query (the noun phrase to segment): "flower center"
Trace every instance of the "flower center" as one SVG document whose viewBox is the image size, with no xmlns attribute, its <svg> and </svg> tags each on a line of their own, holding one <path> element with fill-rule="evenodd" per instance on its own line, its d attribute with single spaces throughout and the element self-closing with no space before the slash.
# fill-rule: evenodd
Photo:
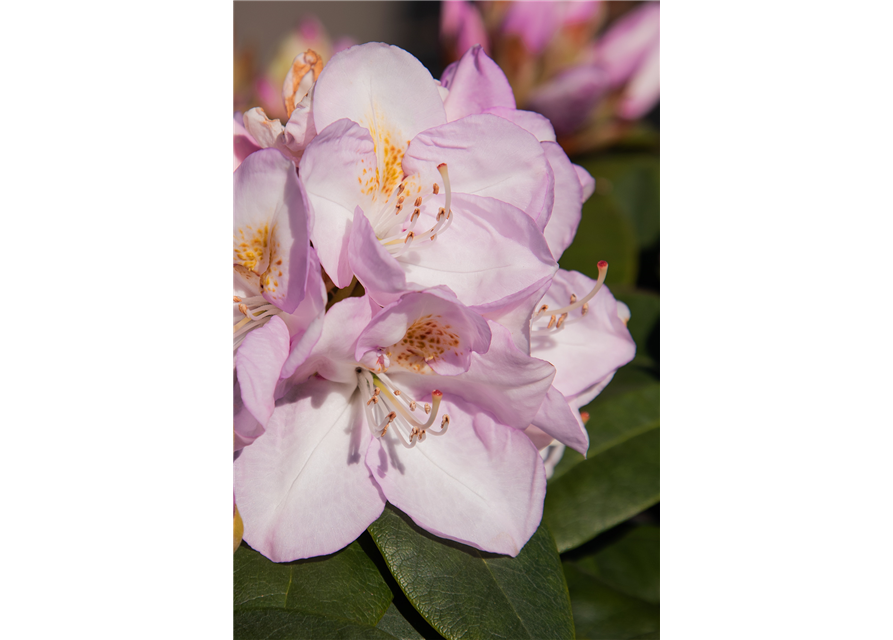
<svg viewBox="0 0 893 640">
<path fill-rule="evenodd" d="M 418 184 L 418 179 L 415 175 L 403 178 L 375 214 L 367 215 L 378 239 L 392 255 L 399 256 L 411 247 L 417 248 L 432 244 L 440 233 L 444 232 L 452 222 L 451 201 L 451 191 L 447 166 L 444 162 L 437 166 L 443 180 L 446 206 L 439 208 L 431 227 L 424 231 L 416 229 L 416 225 L 422 213 L 422 208 L 430 198 L 440 193 L 440 185 L 434 183 L 429 190 L 423 190 Z"/>
<path fill-rule="evenodd" d="M 460 346 L 460 338 L 455 332 L 451 331 L 451 325 L 442 323 L 442 316 L 429 314 L 419 318 L 409 328 L 401 341 L 387 348 L 384 353 L 387 358 L 406 369 L 422 374 L 433 373 L 428 361 L 437 359 L 450 350 L 458 350 Z"/>
<path fill-rule="evenodd" d="M 557 309 L 550 309 L 548 304 L 544 304 L 533 314 L 532 323 L 544 321 L 548 317 L 548 323 L 545 327 L 541 325 L 532 327 L 538 331 L 542 331 L 561 328 L 565 324 L 570 324 L 577 321 L 588 313 L 588 303 L 603 286 L 607 273 L 608 263 L 603 260 L 597 263 L 599 275 L 596 283 L 591 291 L 579 301 L 575 294 L 571 293 L 568 305 Z M 581 308 L 580 318 L 568 321 L 569 314 L 579 308 Z M 549 310 L 549 316 L 544 315 Z"/>
<path fill-rule="evenodd" d="M 276 315 L 282 314 L 283 311 L 260 296 L 255 296 L 248 298 L 242 298 L 238 296 L 233 296 L 233 304 L 244 317 L 238 321 L 234 321 L 233 333 L 234 339 L 233 348 L 234 352 L 251 330 L 261 327 Z"/>
<path fill-rule="evenodd" d="M 427 433 L 436 436 L 445 434 L 448 428 L 450 419 L 447 414 L 443 414 L 439 430 L 432 430 L 443 395 L 438 389 L 431 392 L 432 402 L 421 404 L 400 388 L 383 372 L 372 373 L 367 369 L 357 367 L 356 371 L 360 389 L 364 391 L 368 398 L 365 404 L 366 419 L 370 429 L 375 437 L 382 438 L 393 424 L 394 430 L 404 447 L 411 448 L 425 440 Z"/>
</svg>

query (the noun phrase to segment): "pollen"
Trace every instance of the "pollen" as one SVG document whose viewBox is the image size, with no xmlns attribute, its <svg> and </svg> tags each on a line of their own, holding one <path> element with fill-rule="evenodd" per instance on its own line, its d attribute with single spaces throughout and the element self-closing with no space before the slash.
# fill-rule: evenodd
<svg viewBox="0 0 893 640">
<path fill-rule="evenodd" d="M 234 264 L 242 265 L 249 270 L 257 273 L 267 266 L 264 264 L 270 237 L 268 225 L 264 225 L 253 231 L 250 226 L 246 227 L 248 234 L 241 228 L 238 232 L 238 237 L 234 236 Z"/>
<path fill-rule="evenodd" d="M 391 360 L 405 368 L 420 373 L 431 373 L 432 369 L 427 363 L 442 357 L 447 351 L 452 351 L 458 355 L 462 353 L 460 337 L 450 329 L 450 325 L 444 323 L 441 316 L 428 314 L 415 321 L 408 329 L 402 340 L 389 348 L 392 355 Z"/>
</svg>

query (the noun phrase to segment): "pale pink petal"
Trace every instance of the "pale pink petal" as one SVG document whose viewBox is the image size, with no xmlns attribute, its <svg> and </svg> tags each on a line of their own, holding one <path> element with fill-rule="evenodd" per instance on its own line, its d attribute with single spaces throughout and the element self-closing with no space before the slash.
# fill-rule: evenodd
<svg viewBox="0 0 893 640">
<path fill-rule="evenodd" d="M 264 427 L 260 423 L 248 409 L 242 400 L 240 386 L 237 379 L 234 383 L 234 391 L 233 395 L 234 405 L 234 409 L 233 413 L 234 419 L 234 451 L 237 451 L 247 446 L 253 442 L 264 433 Z"/>
<path fill-rule="evenodd" d="M 540 523 L 546 484 L 543 464 L 536 448 L 522 432 L 500 424 L 474 406 L 457 399 L 444 399 L 440 411 L 450 415 L 450 428 L 442 437 L 429 436 L 409 451 L 401 445 L 391 430 L 381 439 L 372 439 L 365 461 L 388 501 L 406 513 L 421 527 L 440 537 L 460 542 L 485 551 L 516 556 Z"/>
<path fill-rule="evenodd" d="M 286 146 L 291 151 L 292 155 L 300 160 L 305 149 L 316 136 L 317 132 L 313 116 L 313 88 L 297 105 L 285 126 L 286 136 Z"/>
<path fill-rule="evenodd" d="M 299 171 L 314 212 L 313 224 L 310 235 L 323 267 L 336 286 L 345 287 L 351 282 L 352 274 L 347 251 L 355 208 L 365 202 L 361 176 L 374 174 L 377 164 L 373 143 L 368 131 L 349 120 L 342 120 L 323 130 L 306 149 L 300 162 Z"/>
<path fill-rule="evenodd" d="M 573 165 L 573 166 L 582 189 L 581 198 L 584 203 L 591 197 L 595 189 L 595 180 L 586 169 L 577 165 Z"/>
<path fill-rule="evenodd" d="M 489 53 L 489 44 L 482 17 L 477 8 L 462 0 L 450 0 L 441 3 L 441 11 L 440 32 L 442 42 L 453 43 L 457 55 L 461 55 L 474 45 L 481 45 L 485 52 Z"/>
<path fill-rule="evenodd" d="M 356 274 L 358 281 L 363 284 L 368 295 L 380 305 L 386 305 L 396 300 L 403 293 L 410 290 L 426 288 L 422 286 L 412 287 L 407 285 L 405 273 L 402 266 L 384 247 L 376 236 L 369 222 L 357 206 L 350 233 L 349 248 L 350 269 Z"/>
<path fill-rule="evenodd" d="M 289 352 L 289 330 L 281 318 L 273 317 L 263 327 L 251 331 L 245 338 L 235 355 L 235 365 L 241 389 L 242 402 L 262 425 L 266 425 L 274 407 L 274 392 L 280 376 L 280 372 Z"/>
<path fill-rule="evenodd" d="M 265 299 L 288 313 L 293 312 L 304 297 L 310 249 L 308 233 L 309 204 L 292 162 L 275 149 L 263 149 L 248 156 L 234 174 L 234 224 L 233 238 L 234 264 L 260 276 L 260 284 Z"/>
<path fill-rule="evenodd" d="M 553 386 L 549 390 L 537 414 L 531 424 L 560 442 L 574 449 L 585 456 L 589 443 L 588 434 L 577 410 L 571 408 L 562 394 Z"/>
<path fill-rule="evenodd" d="M 298 358 L 291 354 L 283 367 L 281 376 L 298 383 L 315 373 L 328 380 L 344 383 L 350 383 L 356 380 L 354 353 L 356 341 L 373 316 L 373 306 L 378 307 L 365 295 L 361 298 L 354 297 L 348 298 L 333 305 L 325 315 L 322 333 L 313 347 L 309 356 Z"/>
<path fill-rule="evenodd" d="M 517 208 L 499 200 L 453 193 L 451 206 L 453 220 L 449 228 L 438 235 L 434 243 L 420 246 L 424 238 L 420 234 L 418 248 L 412 248 L 399 256 L 397 260 L 405 272 L 407 281 L 422 289 L 445 284 L 467 305 L 481 305 L 500 301 L 507 304 L 551 277 L 557 268 L 545 239 L 534 221 Z M 419 219 L 418 228 L 424 228 L 425 219 Z"/>
<path fill-rule="evenodd" d="M 548 313 L 535 321 L 531 334 L 531 355 L 550 361 L 557 369 L 554 385 L 568 400 L 598 384 L 620 367 L 632 360 L 635 354 L 636 346 L 626 326 L 618 315 L 617 303 L 607 286 L 602 288 L 589 303 L 588 313 L 584 316 L 579 308 L 570 312 L 561 328 L 547 329 Z M 542 301 L 554 309 L 567 305 L 573 292 L 579 300 L 593 289 L 595 281 L 578 272 L 559 270 L 555 275 L 552 286 Z"/>
<path fill-rule="evenodd" d="M 453 192 L 496 198 L 513 205 L 537 220 L 548 216 L 551 210 L 555 178 L 539 142 L 535 136 L 505 119 L 491 114 L 480 114 L 471 116 L 425 131 L 413 139 L 403 159 L 403 169 L 408 174 L 420 173 L 420 184 L 440 183 L 442 179 L 437 169 L 438 164 L 447 163 Z"/>
<path fill-rule="evenodd" d="M 275 562 L 284 562 L 332 553 L 352 542 L 381 514 L 385 501 L 364 462 L 371 435 L 366 425 L 361 404 L 355 401 L 358 392 L 355 384 L 338 384 L 318 379 L 312 379 L 291 390 L 278 404 L 267 426 L 266 433 L 243 451 L 234 463 L 234 484 L 236 499 L 244 524 L 244 539 L 250 546 Z"/>
<path fill-rule="evenodd" d="M 445 122 L 446 118 L 442 101 L 433 78 L 424 66 L 412 55 L 397 47 L 381 43 L 368 43 L 349 48 L 336 55 L 326 64 L 314 88 L 313 115 L 316 128 L 320 131 L 340 119 L 347 118 L 370 130 L 376 140 L 388 133 L 394 144 L 411 140 L 417 133 Z"/>
<path fill-rule="evenodd" d="M 547 141 L 555 142 L 556 138 L 555 131 L 549 119 L 540 114 L 530 111 L 501 107 L 493 107 L 484 112 L 489 113 L 506 119 L 521 127 L 535 136 L 540 142 Z"/>
<path fill-rule="evenodd" d="M 320 264 L 315 252 L 311 249 L 311 263 L 308 272 L 305 298 L 294 313 L 281 316 L 288 328 L 291 337 L 290 348 L 288 355 L 289 370 L 293 372 L 296 367 L 306 361 L 322 334 L 327 298 L 326 290 L 320 274 Z"/>
<path fill-rule="evenodd" d="M 552 436 L 546 433 L 537 427 L 532 425 L 522 431 L 531 441 L 536 448 L 541 451 L 556 440 Z"/>
<path fill-rule="evenodd" d="M 547 362 L 528 356 L 516 347 L 508 330 L 497 323 L 488 321 L 492 336 L 489 351 L 485 354 L 472 354 L 469 370 L 458 376 L 437 376 L 433 382 L 427 380 L 431 376 L 394 372 L 388 372 L 394 381 L 416 392 L 416 397 L 423 397 L 430 394 L 431 389 L 419 389 L 420 384 L 435 384 L 444 395 L 444 400 L 458 397 L 489 413 L 501 423 L 519 429 L 524 429 L 531 423 L 552 383 L 555 372 L 554 367 Z"/>
<path fill-rule="evenodd" d="M 509 330 L 516 346 L 524 353 L 530 353 L 530 321 L 533 313 L 538 306 L 544 294 L 551 287 L 551 278 L 532 289 L 522 297 L 508 303 L 500 301 L 489 305 L 476 306 L 475 309 L 487 319 L 498 323 Z"/>
<path fill-rule="evenodd" d="M 244 127 L 242 114 L 237 112 L 234 116 L 234 171 L 239 167 L 242 162 L 247 156 L 261 148 Z"/>
<path fill-rule="evenodd" d="M 450 65 L 441 77 L 441 84 L 450 91 L 444 102 L 447 120 L 452 121 L 470 115 L 478 114 L 495 107 L 514 109 L 516 105 L 511 87 L 504 73 L 494 61 L 486 55 L 480 46 L 473 46 L 454 65 Z"/>
<path fill-rule="evenodd" d="M 460 303 L 453 293 L 443 287 L 419 292 L 411 292 L 404 295 L 396 302 L 384 308 L 368 325 L 358 339 L 355 350 L 355 357 L 358 361 L 368 352 L 383 353 L 389 358 L 392 367 L 429 367 L 439 375 L 454 376 L 469 370 L 472 353 L 485 354 L 490 347 L 491 333 L 486 320 Z"/>
<path fill-rule="evenodd" d="M 561 147 L 556 142 L 543 142 L 541 143 L 552 168 L 555 179 L 555 192 L 552 213 L 543 232 L 555 260 L 559 260 L 565 250 L 573 240 L 580 222 L 583 201 L 582 190 L 576 170 Z"/>
</svg>

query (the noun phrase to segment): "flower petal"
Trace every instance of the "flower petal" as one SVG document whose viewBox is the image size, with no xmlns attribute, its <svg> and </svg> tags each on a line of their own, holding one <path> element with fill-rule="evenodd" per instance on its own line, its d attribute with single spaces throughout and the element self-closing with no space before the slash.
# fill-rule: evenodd
<svg viewBox="0 0 893 640">
<path fill-rule="evenodd" d="M 406 280 L 423 288 L 444 285 L 449 287 L 463 303 L 470 306 L 487 304 L 499 301 L 508 304 L 551 277 L 557 268 L 544 237 L 533 220 L 516 207 L 496 199 L 453 193 L 451 207 L 453 220 L 449 229 L 439 235 L 434 243 L 408 250 L 396 259 L 406 273 Z"/>
<path fill-rule="evenodd" d="M 238 112 L 234 114 L 234 165 L 233 170 L 235 171 L 246 157 L 261 148 L 244 127 L 242 114 Z"/>
<path fill-rule="evenodd" d="M 409 141 L 419 132 L 446 122 L 443 104 L 433 78 L 424 66 L 412 55 L 397 47 L 381 43 L 368 43 L 350 48 L 334 56 L 324 68 L 314 88 L 313 112 L 316 129 L 320 131 L 340 119 L 347 118 L 370 130 L 374 134 L 387 132 L 394 141 Z"/>
<path fill-rule="evenodd" d="M 383 352 L 390 360 L 391 366 L 427 370 L 429 366 L 437 374 L 449 376 L 457 375 L 468 370 L 472 353 L 486 353 L 490 346 L 491 333 L 486 320 L 460 303 L 453 293 L 443 287 L 420 292 L 411 292 L 404 295 L 396 302 L 384 308 L 369 324 L 358 339 L 355 350 L 355 358 L 359 362 L 367 352 Z"/>
<path fill-rule="evenodd" d="M 245 338 L 235 355 L 235 366 L 241 389 L 242 400 L 245 406 L 262 425 L 266 425 L 274 407 L 274 392 L 280 376 L 280 372 L 289 352 L 289 331 L 284 321 L 278 317 L 273 317 L 264 326 L 250 332 Z"/>
<path fill-rule="evenodd" d="M 541 142 L 545 141 L 556 142 L 556 136 L 554 127 L 547 117 L 535 112 L 501 107 L 493 107 L 484 112 L 489 113 L 506 119 L 521 127 L 535 136 Z"/>
<path fill-rule="evenodd" d="M 234 464 L 236 500 L 244 523 L 244 539 L 250 546 L 277 563 L 332 553 L 352 542 L 381 514 L 385 501 L 372 479 L 364 461 L 371 435 L 365 425 L 362 408 L 357 399 L 357 384 L 338 384 L 316 378 L 294 388 L 278 403 L 264 435 L 244 450 Z"/>
<path fill-rule="evenodd" d="M 635 354 L 636 346 L 626 326 L 618 315 L 617 303 L 607 286 L 602 288 L 589 303 L 588 313 L 584 316 L 579 309 L 571 312 L 561 328 L 546 329 L 547 314 L 534 323 L 531 333 L 531 355 L 547 360 L 556 366 L 557 371 L 553 385 L 568 399 L 600 383 L 604 378 L 631 360 Z M 551 287 L 542 301 L 554 309 L 567 305 L 572 293 L 581 298 L 594 288 L 595 281 L 578 272 L 559 270 L 555 275 Z"/>
<path fill-rule="evenodd" d="M 347 249 L 349 241 L 351 224 L 356 207 L 366 202 L 363 192 L 363 174 L 370 175 L 375 173 L 377 165 L 372 139 L 368 131 L 351 121 L 344 119 L 323 130 L 305 150 L 299 166 L 299 171 L 314 212 L 310 235 L 323 267 L 338 288 L 348 286 L 352 278 Z"/>
<path fill-rule="evenodd" d="M 537 414 L 531 424 L 560 442 L 574 449 L 585 456 L 589 443 L 588 434 L 578 412 L 572 409 L 562 394 L 553 386 L 549 390 Z"/>
<path fill-rule="evenodd" d="M 616 87 L 628 81 L 646 58 L 651 50 L 659 47 L 660 13 L 660 4 L 656 2 L 647 2 L 637 7 L 619 19 L 598 42 L 596 55 L 599 65 L 607 72 L 609 87 Z"/>
<path fill-rule="evenodd" d="M 555 177 L 555 188 L 554 203 L 551 215 L 543 232 L 555 260 L 559 260 L 563 253 L 573 240 L 580 222 L 583 201 L 581 185 L 574 167 L 561 147 L 555 142 L 541 142 Z"/>
<path fill-rule="evenodd" d="M 420 289 L 425 287 L 411 287 L 407 285 L 406 278 L 403 267 L 384 247 L 376 236 L 369 222 L 358 206 L 354 216 L 349 238 L 349 263 L 351 269 L 370 297 L 379 304 L 384 306 L 396 300 L 403 293 L 414 288 Z"/>
<path fill-rule="evenodd" d="M 516 347 L 508 330 L 495 322 L 487 321 L 492 334 L 489 351 L 485 354 L 473 353 L 468 371 L 458 376 L 428 376 L 390 371 L 389 376 L 398 384 L 406 388 L 418 398 L 430 395 L 432 385 L 444 393 L 444 401 L 457 397 L 489 413 L 502 424 L 519 429 L 525 429 L 531 423 L 552 383 L 555 372 L 554 367 L 547 362 L 528 356 Z"/>
<path fill-rule="evenodd" d="M 483 50 L 481 45 L 469 48 L 456 63 L 449 65 L 442 75 L 441 84 L 450 91 L 443 103 L 448 121 L 453 121 L 466 116 L 482 113 L 488 109 L 496 107 L 514 109 L 516 105 L 512 89 L 503 71 Z"/>
<path fill-rule="evenodd" d="M 440 537 L 460 542 L 485 551 L 516 556 L 540 523 L 546 484 L 542 460 L 528 437 L 519 431 L 498 423 L 473 405 L 455 399 L 441 403 L 442 410 L 450 415 L 450 429 L 441 438 L 430 437 L 410 450 L 404 449 L 391 431 L 381 439 L 372 439 L 365 461 L 388 501 L 406 513 L 421 527 Z"/>
<path fill-rule="evenodd" d="M 588 171 L 582 167 L 574 164 L 573 166 L 582 189 L 581 199 L 584 203 L 591 197 L 595 189 L 595 181 Z"/>
<path fill-rule="evenodd" d="M 264 299 L 288 313 L 294 312 L 304 296 L 310 249 L 308 232 L 309 204 L 293 164 L 275 149 L 264 149 L 251 154 L 234 173 L 234 263 L 259 275 Z"/>
<path fill-rule="evenodd" d="M 402 165 L 406 174 L 420 173 L 420 184 L 441 183 L 441 178 L 436 166 L 446 162 L 454 195 L 460 193 L 496 198 L 513 205 L 537 220 L 548 216 L 552 206 L 554 179 L 551 168 L 536 137 L 506 119 L 490 114 L 469 116 L 423 132 L 413 139 L 403 158 Z"/>
</svg>

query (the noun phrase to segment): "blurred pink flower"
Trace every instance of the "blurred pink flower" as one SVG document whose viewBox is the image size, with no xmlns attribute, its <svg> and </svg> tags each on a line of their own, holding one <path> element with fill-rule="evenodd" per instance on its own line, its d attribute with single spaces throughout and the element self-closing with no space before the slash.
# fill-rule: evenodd
<svg viewBox="0 0 893 640">
<path fill-rule="evenodd" d="M 520 107 L 541 113 L 551 120 L 560 143 L 570 154 L 612 144 L 629 130 L 633 122 L 646 114 L 659 101 L 659 2 L 645 2 L 618 16 L 613 15 L 622 4 L 593 1 L 573 2 L 483 2 L 472 5 L 464 0 L 450 0 L 442 4 L 441 37 L 449 60 L 459 59 L 471 44 L 480 43 L 506 73 Z"/>
</svg>

